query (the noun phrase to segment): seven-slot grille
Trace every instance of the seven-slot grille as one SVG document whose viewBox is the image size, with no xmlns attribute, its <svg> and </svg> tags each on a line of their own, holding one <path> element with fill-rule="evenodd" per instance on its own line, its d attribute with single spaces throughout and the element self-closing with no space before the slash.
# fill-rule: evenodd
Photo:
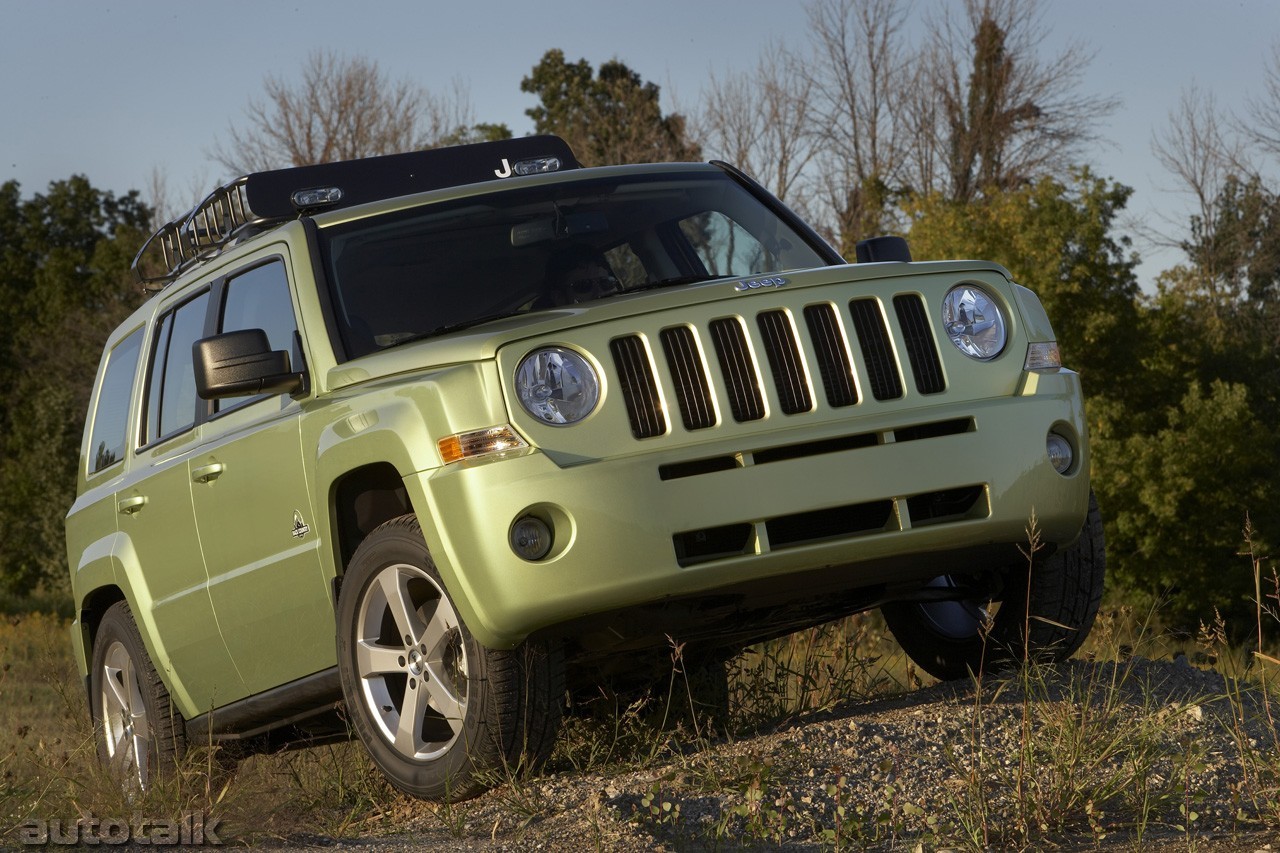
<svg viewBox="0 0 1280 853">
<path fill-rule="evenodd" d="M 859 404 L 860 399 L 853 359 L 860 359 L 870 384 L 866 390 L 878 401 L 903 397 L 902 374 L 885 315 L 876 299 L 860 297 L 847 303 L 846 323 L 841 324 L 836 303 L 819 303 L 806 306 L 800 318 L 779 309 L 764 310 L 751 318 L 734 316 L 712 320 L 701 335 L 688 325 L 673 325 L 660 330 L 661 354 L 651 354 L 640 334 L 615 338 L 610 344 L 634 436 L 642 439 L 666 434 L 668 425 L 658 389 L 655 362 L 668 374 L 683 426 L 691 431 L 709 428 L 717 423 L 715 386 L 707 370 L 710 363 L 719 369 L 727 395 L 721 416 L 743 423 L 766 417 L 764 381 L 770 381 L 785 415 L 815 411 L 814 383 L 820 382 L 822 398 L 831 409 Z M 946 390 L 940 360 L 922 299 L 916 294 L 900 294 L 893 298 L 894 313 L 917 392 L 928 395 Z M 803 336 L 807 336 L 816 364 L 807 364 Z M 704 354 L 698 344 L 700 337 L 712 350 Z M 758 336 L 750 339 L 752 324 Z"/>
</svg>

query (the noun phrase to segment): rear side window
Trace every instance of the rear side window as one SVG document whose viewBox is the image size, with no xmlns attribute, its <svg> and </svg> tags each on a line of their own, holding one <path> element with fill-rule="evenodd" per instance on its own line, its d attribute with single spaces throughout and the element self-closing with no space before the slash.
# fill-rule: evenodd
<svg viewBox="0 0 1280 853">
<path fill-rule="evenodd" d="M 92 421 L 93 425 L 89 449 L 89 474 L 109 467 L 122 459 L 126 440 L 128 413 L 141 346 L 143 329 L 139 328 L 115 346 L 108 355 L 107 364 Z"/>
<path fill-rule="evenodd" d="M 150 371 L 145 435 L 147 444 L 189 429 L 194 425 L 197 403 L 192 348 L 195 341 L 203 337 L 209 293 L 207 291 L 163 316 L 159 323 Z"/>
</svg>

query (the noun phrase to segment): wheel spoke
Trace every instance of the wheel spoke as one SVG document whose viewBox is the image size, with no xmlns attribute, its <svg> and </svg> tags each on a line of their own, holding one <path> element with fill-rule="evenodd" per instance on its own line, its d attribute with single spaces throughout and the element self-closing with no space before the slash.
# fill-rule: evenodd
<svg viewBox="0 0 1280 853">
<path fill-rule="evenodd" d="M 437 662 L 442 659 L 457 629 L 457 620 L 451 609 L 443 599 L 437 599 L 434 610 L 423 632 L 421 642 L 426 648 L 425 656 L 429 661 Z"/>
<path fill-rule="evenodd" d="M 362 677 L 367 677 L 390 673 L 400 673 L 404 671 L 404 665 L 405 653 L 403 649 L 386 647 L 367 640 L 360 640 L 355 645 L 357 670 Z"/>
<path fill-rule="evenodd" d="M 463 717 L 465 713 L 465 699 L 458 695 L 452 685 L 453 681 L 442 662 L 437 660 L 427 662 L 428 679 L 424 682 L 429 695 L 431 706 L 446 719 L 455 734 L 461 729 Z"/>
<path fill-rule="evenodd" d="M 108 666 L 104 666 L 105 674 L 104 680 L 108 688 L 104 693 L 104 700 L 110 700 L 110 707 L 103 707 L 103 715 L 109 719 L 117 715 L 122 718 L 128 714 L 129 704 L 129 696 L 122 681 L 123 675 L 122 671 Z"/>
<path fill-rule="evenodd" d="M 422 699 L 425 692 L 423 680 L 415 680 L 415 686 L 406 688 L 395 735 L 395 747 L 403 755 L 411 757 L 416 755 L 423 745 L 423 714 Z"/>
<path fill-rule="evenodd" d="M 414 606 L 407 587 L 408 577 L 399 571 L 393 569 L 384 572 L 379 576 L 378 581 L 387 601 L 387 605 L 394 620 L 401 638 L 408 637 L 410 645 L 418 643 L 425 627 Z"/>
</svg>

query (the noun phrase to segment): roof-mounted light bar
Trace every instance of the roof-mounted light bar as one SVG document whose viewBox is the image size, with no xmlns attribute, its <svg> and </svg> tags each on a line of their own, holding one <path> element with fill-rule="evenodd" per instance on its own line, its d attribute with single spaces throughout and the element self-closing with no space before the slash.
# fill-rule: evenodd
<svg viewBox="0 0 1280 853">
<path fill-rule="evenodd" d="M 294 207 L 300 212 L 333 206 L 340 202 L 344 194 L 340 187 L 323 187 L 296 191 L 292 194 L 291 201 Z"/>
<path fill-rule="evenodd" d="M 540 157 L 517 161 L 513 167 L 514 174 L 522 176 L 555 172 L 561 170 L 561 160 L 557 157 Z"/>
</svg>

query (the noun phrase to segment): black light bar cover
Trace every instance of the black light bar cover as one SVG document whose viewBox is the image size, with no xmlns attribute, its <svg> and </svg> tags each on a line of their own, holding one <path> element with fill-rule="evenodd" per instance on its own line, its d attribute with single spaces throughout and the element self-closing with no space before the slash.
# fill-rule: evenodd
<svg viewBox="0 0 1280 853">
<path fill-rule="evenodd" d="M 255 173 L 248 176 L 246 186 L 248 205 L 256 216 L 268 219 L 290 218 L 298 214 L 291 201 L 292 194 L 299 190 L 336 186 L 342 190 L 343 198 L 335 207 L 344 207 L 437 189 L 499 179 L 512 175 L 511 169 L 517 161 L 548 157 L 559 158 L 561 171 L 580 167 L 568 145 L 556 136 L 531 136 L 504 140 Z"/>
</svg>

